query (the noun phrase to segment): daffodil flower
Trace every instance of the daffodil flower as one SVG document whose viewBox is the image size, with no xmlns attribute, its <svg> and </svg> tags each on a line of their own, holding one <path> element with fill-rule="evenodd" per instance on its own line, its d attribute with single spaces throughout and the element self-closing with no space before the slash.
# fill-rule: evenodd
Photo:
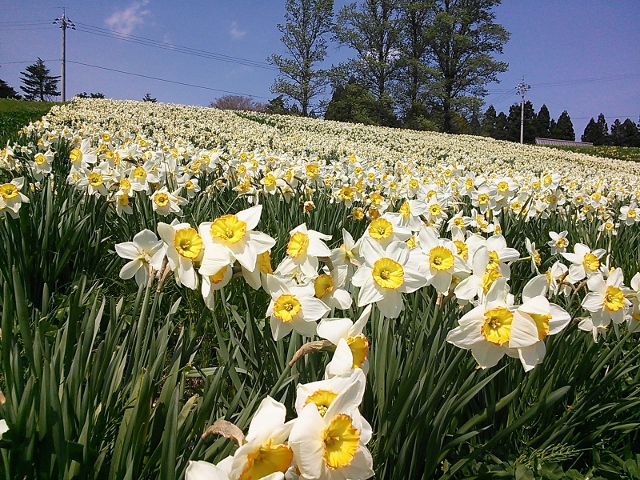
<svg viewBox="0 0 640 480">
<path fill-rule="evenodd" d="M 130 261 L 121 268 L 119 275 L 122 279 L 129 279 L 133 277 L 138 285 L 146 285 L 149 278 L 149 267 L 152 257 L 163 247 L 163 242 L 159 240 L 155 233 L 147 229 L 145 229 L 135 235 L 132 242 L 124 242 L 115 245 L 115 250 L 119 256 Z"/>
<path fill-rule="evenodd" d="M 202 275 L 201 288 L 201 292 L 206 305 L 209 309 L 214 310 L 214 293 L 227 285 L 231 279 L 233 274 L 233 265 L 230 264 L 222 267 L 219 271 L 212 275 Z"/>
<path fill-rule="evenodd" d="M 17 218 L 19 210 L 23 202 L 24 203 L 29 203 L 29 198 L 20 192 L 24 184 L 24 177 L 18 177 L 7 183 L 0 184 L 0 214 L 7 210 L 12 218 Z"/>
<path fill-rule="evenodd" d="M 301 272 L 308 278 L 314 278 L 317 274 L 319 265 L 318 261 L 318 257 L 330 257 L 331 252 L 324 242 L 326 240 L 330 240 L 332 236 L 323 234 L 314 230 L 307 229 L 306 224 L 304 223 L 290 231 L 290 238 L 287 245 L 286 251 L 287 255 L 278 267 L 278 271 L 284 275 L 297 270 Z"/>
<path fill-rule="evenodd" d="M 366 446 L 371 437 L 371 431 L 359 427 L 357 418 L 353 414 L 361 400 L 361 382 L 353 382 L 349 387 L 331 400 L 319 398 L 323 394 L 318 394 L 317 403 L 310 401 L 302 409 L 291 430 L 289 437 L 289 444 L 293 450 L 294 460 L 302 478 L 335 480 L 354 479 L 367 479 L 374 475 L 372 458 Z M 330 403 L 325 409 L 324 403 Z"/>
<path fill-rule="evenodd" d="M 157 228 L 159 235 L 166 245 L 165 253 L 167 258 L 169 267 L 174 273 L 175 278 L 178 285 L 183 285 L 194 290 L 197 286 L 197 275 L 193 264 L 201 260 L 203 253 L 203 242 L 198 232 L 187 223 L 177 223 L 167 224 L 160 222 Z M 158 251 L 156 253 L 153 260 L 157 261 Z"/>
<path fill-rule="evenodd" d="M 591 275 L 587 281 L 587 285 L 590 291 L 585 297 L 582 302 L 582 307 L 591 313 L 591 316 L 581 321 L 578 326 L 582 330 L 593 332 L 594 341 L 597 341 L 598 332 L 606 329 L 612 320 L 616 325 L 624 321 L 626 312 L 631 303 L 625 296 L 623 284 L 623 274 L 621 269 L 617 268 L 608 277 L 605 282 L 602 273 L 598 272 Z"/>
<path fill-rule="evenodd" d="M 275 244 L 275 240 L 268 235 L 254 230 L 260 219 L 263 205 L 257 205 L 233 214 L 224 215 L 211 222 L 205 222 L 199 225 L 199 232 L 203 240 L 205 248 L 201 266 L 199 272 L 204 275 L 213 275 L 226 265 L 232 264 L 237 260 L 243 268 L 250 272 L 255 272 L 258 256 L 271 249 Z"/>
<path fill-rule="evenodd" d="M 402 293 L 410 293 L 420 288 L 426 284 L 426 280 L 418 268 L 424 260 L 424 255 L 417 249 L 409 249 L 406 243 L 399 241 L 390 243 L 385 250 L 376 242 L 368 238 L 364 238 L 359 251 L 364 257 L 364 262 L 352 278 L 352 284 L 360 288 L 358 296 L 358 306 L 364 306 L 375 302 L 383 316 L 396 319 L 404 307 Z"/>
<path fill-rule="evenodd" d="M 190 461 L 185 472 L 185 480 L 229 480 L 229 476 L 233 459 L 231 455 L 215 465 L 204 461 Z"/>
<path fill-rule="evenodd" d="M 539 339 L 536 325 L 524 317 L 512 304 L 513 300 L 509 294 L 505 278 L 501 277 L 496 280 L 490 289 L 482 304 L 476 307 L 459 319 L 459 326 L 450 331 L 447 335 L 447 341 L 460 348 L 470 350 L 481 368 L 485 369 L 495 366 L 505 354 L 517 358 L 519 354 L 517 348 L 510 345 L 516 345 L 520 348 L 535 344 Z"/>
<path fill-rule="evenodd" d="M 331 360 L 327 365 L 325 373 L 328 378 L 341 375 L 348 375 L 353 369 L 361 369 L 366 373 L 368 369 L 369 340 L 362 332 L 369 318 L 372 306 L 370 303 L 363 311 L 357 321 L 353 322 L 347 318 L 326 318 L 321 320 L 316 328 L 318 336 L 328 340 L 337 347 Z"/>
<path fill-rule="evenodd" d="M 312 284 L 294 285 L 286 282 L 274 275 L 267 275 L 267 289 L 272 299 L 265 314 L 270 318 L 270 324 L 274 340 L 277 341 L 283 338 L 293 330 L 305 336 L 312 336 L 316 334 L 317 321 L 329 312 L 330 308 L 320 300 L 314 297 L 314 289 Z"/>
<path fill-rule="evenodd" d="M 607 252 L 603 249 L 597 249 L 593 251 L 587 246 L 581 243 L 574 244 L 574 253 L 569 253 L 565 252 L 561 253 L 564 258 L 573 264 L 569 268 L 569 272 L 566 280 L 571 283 L 575 283 L 591 276 L 599 271 L 601 265 L 600 258 Z"/>
<path fill-rule="evenodd" d="M 551 239 L 547 244 L 551 250 L 551 254 L 553 255 L 566 252 L 566 249 L 569 243 L 566 237 L 568 231 L 564 230 L 563 232 L 557 233 L 553 231 L 548 232 Z"/>
<path fill-rule="evenodd" d="M 250 424 L 248 433 L 245 439 L 245 443 L 236 450 L 231 465 L 229 479 L 246 480 L 268 478 L 272 479 L 284 478 L 284 474 L 289 468 L 293 459 L 292 448 L 285 443 L 294 424 L 290 422 L 285 423 L 286 407 L 272 398 L 267 396 L 261 403 Z"/>
<path fill-rule="evenodd" d="M 447 295 L 454 275 L 459 278 L 464 278 L 468 276 L 470 272 L 468 267 L 465 261 L 457 255 L 457 248 L 453 241 L 446 239 L 439 238 L 433 229 L 429 227 L 425 227 L 420 230 L 418 235 L 420 247 L 426 256 L 426 260 L 421 267 L 427 281 L 427 285 L 431 285 L 440 293 Z"/>
<path fill-rule="evenodd" d="M 509 348 L 517 348 L 520 360 L 526 372 L 542 362 L 546 353 L 546 347 L 544 341 L 547 336 L 556 334 L 563 330 L 571 322 L 571 315 L 562 308 L 555 304 L 549 302 L 545 296 L 548 290 L 546 274 L 535 276 L 524 288 L 522 296 L 523 303 L 516 311 L 535 325 L 538 335 L 538 341 L 531 345 L 519 345 L 522 340 L 530 341 L 528 335 L 513 335 L 509 343 Z"/>
</svg>

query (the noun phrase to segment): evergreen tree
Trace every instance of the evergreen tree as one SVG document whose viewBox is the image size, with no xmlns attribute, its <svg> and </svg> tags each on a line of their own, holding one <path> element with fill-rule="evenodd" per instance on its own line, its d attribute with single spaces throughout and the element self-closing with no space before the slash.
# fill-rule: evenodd
<svg viewBox="0 0 640 480">
<path fill-rule="evenodd" d="M 157 103 L 157 99 L 155 97 L 151 97 L 150 93 L 146 93 L 142 99 L 142 101 L 147 102 Z"/>
<path fill-rule="evenodd" d="M 497 130 L 497 114 L 495 108 L 491 104 L 485 112 L 483 118 L 481 125 L 481 135 L 490 137 L 494 138 Z"/>
<path fill-rule="evenodd" d="M 15 99 L 19 98 L 19 94 L 10 86 L 3 80 L 0 79 L 0 98 L 6 98 Z"/>
<path fill-rule="evenodd" d="M 325 37 L 331 32 L 333 25 L 333 0 L 287 0 L 285 4 L 285 24 L 278 24 L 278 28 L 283 35 L 281 39 L 288 51 L 289 59 L 279 55 L 273 55 L 267 60 L 278 67 L 281 73 L 270 90 L 274 93 L 279 93 L 299 103 L 303 117 L 308 115 L 311 100 L 323 92 L 329 80 L 324 70 L 318 69 L 314 66 L 325 59 L 327 50 Z"/>
<path fill-rule="evenodd" d="M 507 116 L 504 112 L 500 112 L 496 118 L 496 129 L 494 138 L 500 140 L 509 140 L 509 127 L 508 129 L 509 124 Z"/>
<path fill-rule="evenodd" d="M 533 105 L 530 101 L 526 101 L 525 104 L 524 116 L 523 137 L 524 143 L 534 143 L 536 135 L 536 130 L 537 126 L 536 121 L 536 116 Z M 516 142 L 520 142 L 521 118 L 521 104 L 515 104 L 510 107 L 508 118 L 508 140 Z"/>
<path fill-rule="evenodd" d="M 637 125 L 630 119 L 628 117 L 622 124 L 620 128 L 620 146 L 631 147 L 636 147 L 640 146 L 640 136 Z"/>
<path fill-rule="evenodd" d="M 551 131 L 553 138 L 563 140 L 575 141 L 575 134 L 571 120 L 568 113 L 565 109 L 560 116 L 555 126 L 555 129 Z"/>
<path fill-rule="evenodd" d="M 586 126 L 583 134 L 581 137 L 581 141 L 586 142 L 590 142 L 595 144 L 596 139 L 598 139 L 600 135 L 600 130 L 596 122 L 593 117 L 592 117 Z"/>
<path fill-rule="evenodd" d="M 26 100 L 34 101 L 39 100 L 39 101 L 52 100 L 61 94 L 57 89 L 60 76 L 51 76 L 50 71 L 45 65 L 42 59 L 39 57 L 35 63 L 26 67 L 25 71 L 19 73 L 24 76 L 20 79 L 24 85 L 19 88 L 24 91 Z"/>
<path fill-rule="evenodd" d="M 550 126 L 551 120 L 550 113 L 546 105 L 547 104 L 543 104 L 539 111 L 537 115 L 536 122 L 536 136 L 542 138 L 550 138 L 551 135 L 550 130 Z"/>
<path fill-rule="evenodd" d="M 594 145 L 605 145 L 609 144 L 609 129 L 604 115 L 600 112 L 596 123 L 598 127 L 599 132 L 598 139 L 594 141 Z"/>
</svg>

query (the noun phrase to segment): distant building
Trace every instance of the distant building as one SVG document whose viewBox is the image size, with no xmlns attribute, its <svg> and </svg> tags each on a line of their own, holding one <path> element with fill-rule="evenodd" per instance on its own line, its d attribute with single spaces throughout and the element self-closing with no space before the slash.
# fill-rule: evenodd
<svg viewBox="0 0 640 480">
<path fill-rule="evenodd" d="M 568 146 L 585 147 L 589 147 L 594 145 L 590 142 L 581 142 L 565 140 L 543 138 L 535 137 L 535 145 L 561 146 Z"/>
</svg>

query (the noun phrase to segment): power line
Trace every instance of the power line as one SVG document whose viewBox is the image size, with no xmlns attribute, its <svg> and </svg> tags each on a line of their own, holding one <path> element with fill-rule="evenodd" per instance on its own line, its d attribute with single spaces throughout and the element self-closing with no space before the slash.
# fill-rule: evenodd
<svg viewBox="0 0 640 480">
<path fill-rule="evenodd" d="M 165 79 L 157 77 L 120 70 L 96 65 L 89 64 L 76 61 L 68 60 L 66 62 L 80 65 L 118 73 L 150 79 L 158 81 L 196 88 L 212 91 L 221 92 L 234 95 L 239 95 L 265 99 L 269 97 L 266 97 L 236 92 L 199 85 L 183 82 Z"/>
<path fill-rule="evenodd" d="M 34 63 L 34 61 L 33 60 L 30 60 L 26 61 L 18 61 L 4 62 L 0 62 L 0 65 L 17 64 L 21 64 Z M 60 59 L 46 59 L 42 61 L 45 62 L 51 62 L 60 61 Z"/>
<path fill-rule="evenodd" d="M 230 63 L 234 63 L 257 68 L 261 68 L 269 70 L 278 70 L 277 68 L 267 63 L 208 51 L 179 45 L 172 44 L 129 34 L 125 34 L 80 22 L 76 22 L 76 26 L 77 30 L 86 33 L 112 38 L 156 48 L 219 61 Z"/>
</svg>

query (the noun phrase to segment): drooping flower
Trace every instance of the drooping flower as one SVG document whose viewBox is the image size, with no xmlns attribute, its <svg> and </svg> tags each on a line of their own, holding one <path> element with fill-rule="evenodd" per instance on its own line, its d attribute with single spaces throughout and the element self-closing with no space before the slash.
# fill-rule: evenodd
<svg viewBox="0 0 640 480">
<path fill-rule="evenodd" d="M 120 243 L 115 245 L 115 250 L 119 256 L 130 261 L 121 268 L 119 275 L 122 279 L 129 279 L 133 277 L 138 285 L 146 285 L 149 279 L 149 269 L 152 257 L 162 248 L 163 244 L 162 240 L 159 240 L 155 233 L 147 229 L 145 229 L 133 236 L 133 241 Z"/>
</svg>

